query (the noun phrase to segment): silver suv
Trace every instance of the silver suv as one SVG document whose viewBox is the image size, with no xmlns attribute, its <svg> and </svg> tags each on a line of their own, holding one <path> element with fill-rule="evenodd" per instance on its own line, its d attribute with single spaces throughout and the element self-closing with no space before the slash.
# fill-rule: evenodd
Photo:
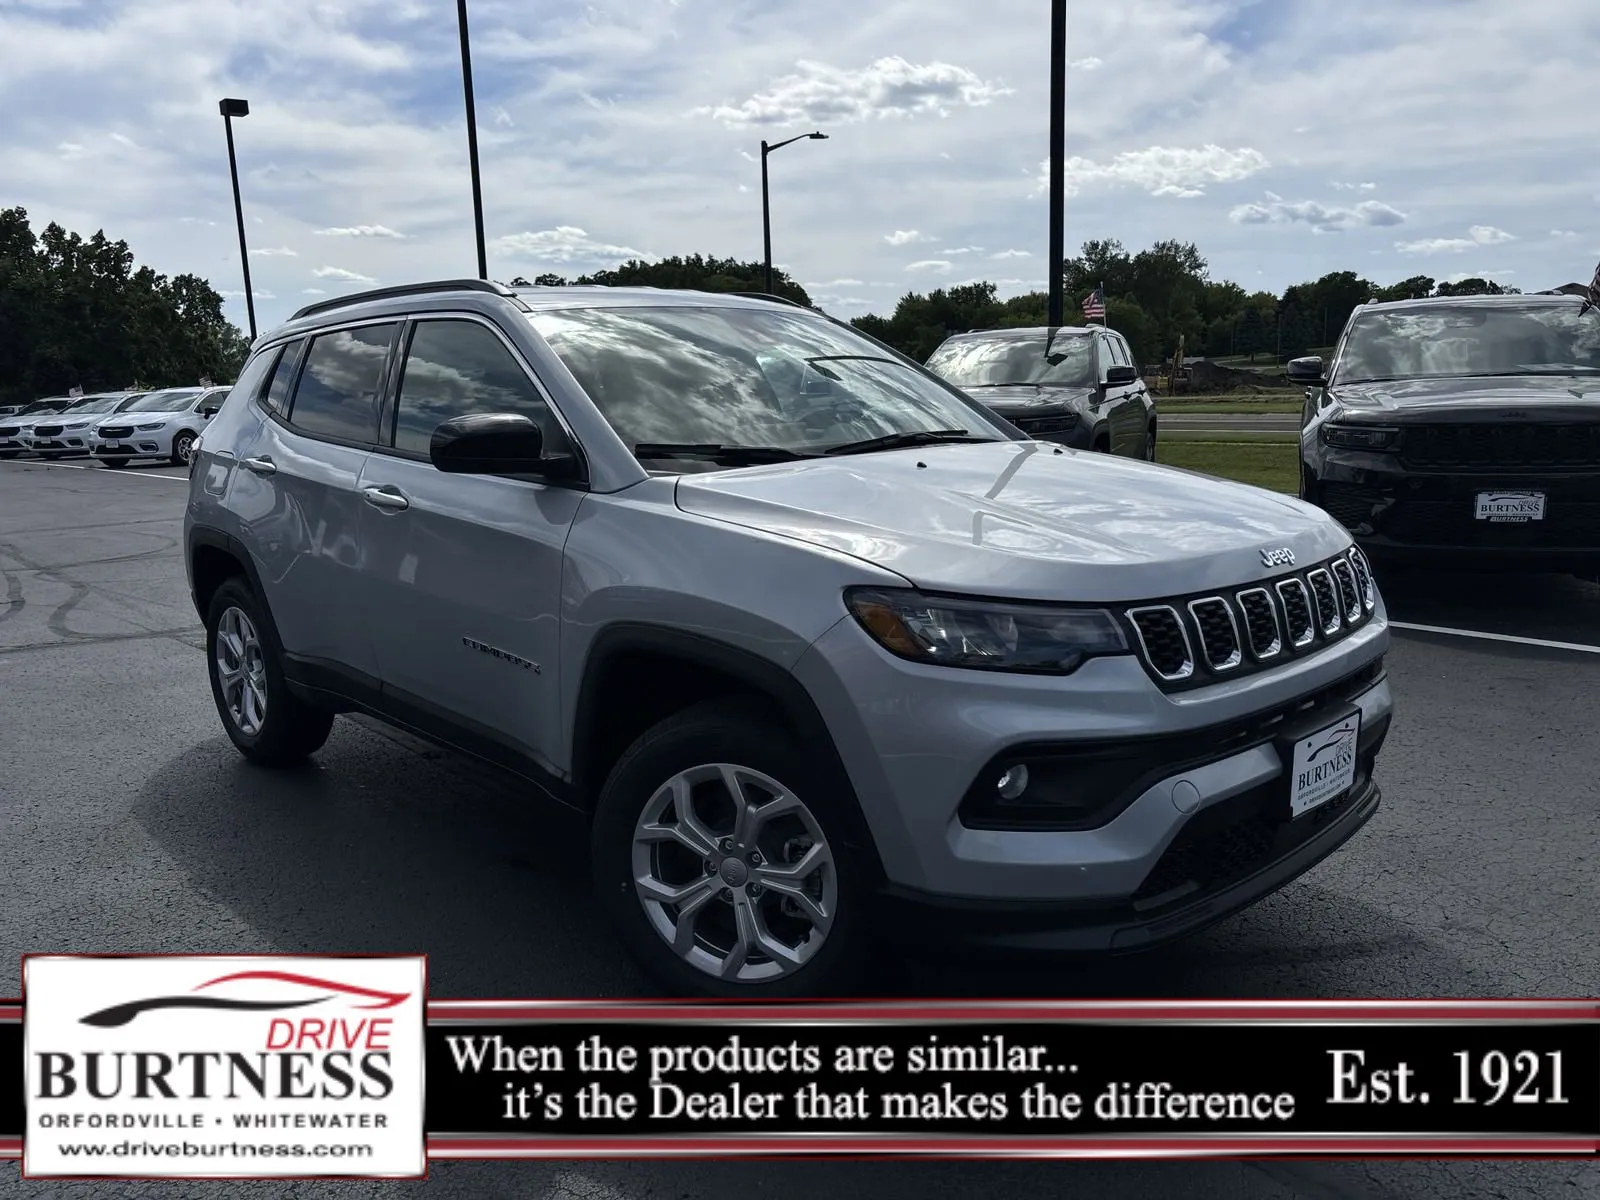
<svg viewBox="0 0 1600 1200">
<path fill-rule="evenodd" d="M 188 581 L 207 628 L 211 685 L 226 732 L 246 757 L 264 765 L 294 763 L 322 747 L 336 713 L 365 712 L 517 772 L 535 790 L 590 814 L 596 892 L 635 955 L 672 993 L 752 996 L 840 992 L 880 937 L 901 948 L 1075 953 L 1140 950 L 1201 928 L 1283 886 L 1351 837 L 1380 803 L 1372 768 L 1391 722 L 1386 613 L 1365 561 L 1336 521 L 1295 499 L 1170 468 L 1037 442 L 903 355 L 824 315 L 774 298 L 610 288 L 507 288 L 471 280 L 385 289 L 312 305 L 260 340 L 193 457 L 185 528 Z"/>
</svg>

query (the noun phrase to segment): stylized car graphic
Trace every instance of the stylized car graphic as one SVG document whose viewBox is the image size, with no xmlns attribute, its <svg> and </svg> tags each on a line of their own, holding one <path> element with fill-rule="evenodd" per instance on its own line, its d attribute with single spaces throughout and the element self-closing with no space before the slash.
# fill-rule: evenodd
<svg viewBox="0 0 1600 1200">
<path fill-rule="evenodd" d="M 197 992 L 224 984 L 245 981 L 266 981 L 301 989 L 311 989 L 321 994 L 292 999 L 287 998 L 250 1000 L 227 997 L 189 995 L 154 997 L 122 1003 L 79 1018 L 81 1023 L 106 1028 L 126 1025 L 141 1013 L 163 1009 L 221 1009 L 243 1011 L 270 1011 L 302 1007 L 323 1003 L 338 994 L 363 997 L 371 1002 L 355 1006 L 364 1009 L 381 1009 L 394 1007 L 407 999 L 410 994 L 385 992 L 338 981 L 279 971 L 261 970 L 232 973 L 197 985 L 192 991 Z"/>
</svg>

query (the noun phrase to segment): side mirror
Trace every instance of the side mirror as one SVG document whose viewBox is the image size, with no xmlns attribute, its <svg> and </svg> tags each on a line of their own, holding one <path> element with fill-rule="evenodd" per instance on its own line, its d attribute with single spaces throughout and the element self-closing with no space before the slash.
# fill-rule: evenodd
<svg viewBox="0 0 1600 1200">
<path fill-rule="evenodd" d="M 1107 368 L 1105 381 L 1108 386 L 1121 386 L 1131 384 L 1139 381 L 1139 375 L 1137 369 L 1130 365 L 1113 365 Z"/>
<path fill-rule="evenodd" d="M 462 474 L 568 476 L 575 461 L 568 455 L 545 457 L 542 434 L 538 424 L 524 415 L 512 413 L 469 414 L 451 419 L 436 428 L 430 440 L 430 460 L 440 472 Z"/>
<path fill-rule="evenodd" d="M 219 407 L 212 405 L 205 405 L 200 411 L 202 416 L 209 419 L 217 415 L 219 411 Z"/>
<path fill-rule="evenodd" d="M 1291 382 L 1304 384 L 1313 387 L 1320 386 L 1326 383 L 1323 360 L 1320 356 L 1309 356 L 1290 360 L 1286 365 L 1286 375 Z"/>
</svg>

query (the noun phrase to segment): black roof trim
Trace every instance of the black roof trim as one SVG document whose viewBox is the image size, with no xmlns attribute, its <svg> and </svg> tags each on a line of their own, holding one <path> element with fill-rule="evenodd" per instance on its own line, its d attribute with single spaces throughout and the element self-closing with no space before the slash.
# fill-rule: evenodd
<svg viewBox="0 0 1600 1200">
<path fill-rule="evenodd" d="M 310 304 L 296 311 L 289 320 L 297 320 L 316 314 L 371 301 L 442 292 L 469 291 L 491 294 L 512 300 L 525 309 L 526 305 L 521 302 L 514 290 L 497 282 L 478 279 L 459 279 L 425 282 L 372 289 Z"/>
</svg>

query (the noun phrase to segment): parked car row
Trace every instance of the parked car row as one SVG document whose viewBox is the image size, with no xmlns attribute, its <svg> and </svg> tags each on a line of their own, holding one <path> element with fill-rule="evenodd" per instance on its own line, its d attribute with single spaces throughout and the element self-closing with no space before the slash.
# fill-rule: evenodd
<svg viewBox="0 0 1600 1200">
<path fill-rule="evenodd" d="M 9 459 L 32 453 L 47 462 L 69 457 L 90 457 L 109 467 L 120 467 L 136 459 L 158 459 L 182 466 L 189 461 L 195 442 L 228 393 L 229 386 L 195 386 L 144 392 L 108 392 L 79 397 L 50 397 L 20 408 L 8 416 L 0 416 L 0 458 Z"/>
</svg>

